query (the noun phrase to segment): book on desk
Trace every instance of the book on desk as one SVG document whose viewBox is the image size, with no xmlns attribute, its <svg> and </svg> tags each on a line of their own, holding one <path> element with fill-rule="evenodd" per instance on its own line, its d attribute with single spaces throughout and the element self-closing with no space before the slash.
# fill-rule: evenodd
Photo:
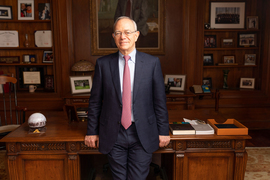
<svg viewBox="0 0 270 180">
<path fill-rule="evenodd" d="M 195 134 L 195 130 L 191 124 L 189 123 L 180 123 L 182 122 L 175 124 L 169 124 L 169 128 L 170 128 L 172 134 L 175 135 L 190 135 Z"/>
</svg>

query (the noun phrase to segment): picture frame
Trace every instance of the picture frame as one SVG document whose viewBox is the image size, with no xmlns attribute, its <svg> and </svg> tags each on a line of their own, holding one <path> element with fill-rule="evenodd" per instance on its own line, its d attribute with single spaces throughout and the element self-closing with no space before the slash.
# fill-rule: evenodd
<svg viewBox="0 0 270 180">
<path fill-rule="evenodd" d="M 44 51 L 43 54 L 43 63 L 53 63 L 53 51 Z"/>
<path fill-rule="evenodd" d="M 256 54 L 245 54 L 245 60 L 244 65 L 256 65 Z"/>
<path fill-rule="evenodd" d="M 210 77 L 207 77 L 203 78 L 202 86 L 203 85 L 207 85 L 211 90 L 212 86 L 212 78 Z"/>
<path fill-rule="evenodd" d="M 216 35 L 204 35 L 204 48 L 216 48 Z"/>
<path fill-rule="evenodd" d="M 255 87 L 255 78 L 240 78 L 240 88 L 250 89 L 254 89 Z"/>
<path fill-rule="evenodd" d="M 44 78 L 44 91 L 51 92 L 55 91 L 54 90 L 54 76 L 52 75 L 45 75 Z"/>
<path fill-rule="evenodd" d="M 37 90 L 43 90 L 44 86 L 44 74 L 46 67 L 40 66 L 18 66 L 20 67 L 16 67 L 16 76 L 18 80 L 18 90 L 29 90 L 29 85 L 33 85 L 37 86 Z M 23 82 L 28 81 L 30 81 L 31 80 L 31 75 L 33 75 L 33 74 L 25 74 L 25 71 L 26 72 L 38 72 L 39 75 L 40 73 L 40 77 L 32 77 L 34 79 L 40 79 L 40 83 L 38 84 L 27 84 Z M 25 75 L 30 75 L 30 80 L 28 76 L 28 80 L 26 79 L 25 81 L 24 77 L 24 73 Z"/>
<path fill-rule="evenodd" d="M 221 41 L 221 47 L 224 48 L 231 48 L 235 46 L 234 39 L 232 38 L 222 38 Z"/>
<path fill-rule="evenodd" d="M 0 47 L 19 47 L 19 34 L 17 30 L 10 30 L 8 31 L 4 30 L 0 30 Z"/>
<path fill-rule="evenodd" d="M 255 33 L 239 33 L 238 36 L 238 46 L 241 47 L 256 47 L 257 45 L 257 34 Z"/>
<path fill-rule="evenodd" d="M 34 54 L 26 54 L 24 55 L 23 56 L 23 62 L 26 63 L 30 63 L 28 64 L 32 63 L 36 63 L 37 62 L 36 55 Z"/>
<path fill-rule="evenodd" d="M 227 65 L 231 64 L 235 64 L 236 63 L 235 56 L 236 55 L 224 55 L 222 59 L 224 64 L 229 64 Z"/>
<path fill-rule="evenodd" d="M 12 10 L 12 6 L 8 6 L 0 5 L 0 20 L 12 20 L 13 18 Z"/>
<path fill-rule="evenodd" d="M 186 77 L 186 75 L 165 75 L 164 82 L 164 84 L 168 85 L 169 83 L 170 87 L 170 90 L 181 91 L 185 91 Z"/>
<path fill-rule="evenodd" d="M 259 29 L 259 25 L 258 16 L 247 16 L 246 19 L 246 29 L 251 30 L 258 30 Z"/>
<path fill-rule="evenodd" d="M 203 65 L 206 66 L 213 66 L 214 64 L 213 54 L 204 54 L 203 59 Z"/>
<path fill-rule="evenodd" d="M 18 20 L 34 20 L 35 11 L 34 0 L 18 0 Z"/>
<path fill-rule="evenodd" d="M 165 12 L 165 1 L 161 0 L 152 0 L 150 1 L 142 1 L 142 8 L 136 6 L 137 15 L 149 14 L 145 12 L 151 12 L 148 17 L 140 17 L 139 19 L 145 22 L 142 26 L 138 27 L 138 31 L 140 31 L 140 36 L 136 44 L 136 49 L 143 52 L 155 55 L 165 55 L 165 35 L 166 33 L 165 24 L 166 17 Z M 90 4 L 90 12 L 91 36 L 92 40 L 91 45 L 91 51 L 92 55 L 104 55 L 113 53 L 118 51 L 117 50 L 112 37 L 114 20 L 114 16 L 118 14 L 119 11 L 117 9 L 118 0 L 111 0 L 107 3 L 103 3 L 99 0 L 92 0 Z"/>
<path fill-rule="evenodd" d="M 210 2 L 210 28 L 213 29 L 240 29 L 245 28 L 245 2 Z"/>
<path fill-rule="evenodd" d="M 72 94 L 85 93 L 90 93 L 92 86 L 92 76 L 70 76 L 70 78 L 71 90 Z"/>
<path fill-rule="evenodd" d="M 4 63 L 8 64 L 15 63 L 20 63 L 20 57 L 18 56 L 0 56 L 0 63 Z"/>
<path fill-rule="evenodd" d="M 50 3 L 38 3 L 38 13 L 39 11 L 38 15 L 40 20 L 50 20 L 51 18 L 51 12 L 50 14 L 51 10 L 50 7 Z"/>
</svg>

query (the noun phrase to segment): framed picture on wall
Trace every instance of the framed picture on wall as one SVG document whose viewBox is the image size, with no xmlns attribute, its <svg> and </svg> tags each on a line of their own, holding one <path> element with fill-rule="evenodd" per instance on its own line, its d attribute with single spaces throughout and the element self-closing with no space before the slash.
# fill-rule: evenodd
<svg viewBox="0 0 270 180">
<path fill-rule="evenodd" d="M 235 56 L 233 55 L 224 55 L 223 58 L 223 63 L 229 65 L 231 64 L 235 64 Z"/>
<path fill-rule="evenodd" d="M 244 47 L 257 46 L 257 34 L 253 33 L 245 34 L 247 33 L 239 33 L 238 36 L 238 46 L 240 47 Z"/>
<path fill-rule="evenodd" d="M 240 81 L 240 88 L 254 89 L 255 85 L 255 78 L 241 78 Z"/>
<path fill-rule="evenodd" d="M 168 83 L 170 86 L 170 90 L 180 91 L 184 91 L 185 89 L 185 87 L 186 75 L 165 75 L 164 82 L 167 86 Z"/>
<path fill-rule="evenodd" d="M 43 63 L 53 63 L 53 51 L 44 51 L 43 56 Z"/>
<path fill-rule="evenodd" d="M 234 42 L 233 38 L 222 38 L 221 41 L 221 47 L 224 48 L 229 48 L 234 47 Z"/>
<path fill-rule="evenodd" d="M 210 25 L 211 29 L 218 28 L 222 29 L 237 28 L 244 28 L 245 22 L 245 2 L 210 2 Z"/>
<path fill-rule="evenodd" d="M 247 29 L 254 30 L 259 29 L 258 16 L 247 16 L 246 21 L 246 27 Z"/>
<path fill-rule="evenodd" d="M 34 16 L 35 12 L 34 7 L 34 0 L 18 0 L 18 20 L 34 20 Z"/>
<path fill-rule="evenodd" d="M 4 20 L 8 20 L 13 19 L 12 10 L 12 6 L 6 6 L 0 5 L 0 19 Z"/>
</svg>

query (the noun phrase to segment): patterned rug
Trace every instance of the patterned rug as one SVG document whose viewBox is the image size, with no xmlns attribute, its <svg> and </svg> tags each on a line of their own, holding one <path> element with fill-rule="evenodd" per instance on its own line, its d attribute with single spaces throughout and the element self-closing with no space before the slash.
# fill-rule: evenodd
<svg viewBox="0 0 270 180">
<path fill-rule="evenodd" d="M 270 147 L 247 147 L 246 149 L 248 154 L 248 158 L 245 176 L 245 180 L 269 180 L 270 178 Z M 0 151 L 0 180 L 7 180 L 6 173 L 4 158 L 6 152 L 7 151 L 4 150 Z M 98 177 L 95 179 L 99 179 Z M 156 178 L 159 179 L 161 178 Z"/>
</svg>

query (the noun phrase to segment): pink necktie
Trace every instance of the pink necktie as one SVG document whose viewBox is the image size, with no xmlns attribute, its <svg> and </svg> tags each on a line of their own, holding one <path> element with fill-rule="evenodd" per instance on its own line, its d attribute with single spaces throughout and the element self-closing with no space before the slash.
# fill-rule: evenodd
<svg viewBox="0 0 270 180">
<path fill-rule="evenodd" d="M 123 84 L 122 101 L 123 106 L 122 111 L 122 115 L 121 122 L 124 128 L 127 129 L 131 124 L 131 86 L 130 77 L 130 73 L 128 65 L 128 61 L 130 58 L 130 56 L 126 55 L 124 56 L 125 62 L 125 64 L 123 76 Z"/>
</svg>

